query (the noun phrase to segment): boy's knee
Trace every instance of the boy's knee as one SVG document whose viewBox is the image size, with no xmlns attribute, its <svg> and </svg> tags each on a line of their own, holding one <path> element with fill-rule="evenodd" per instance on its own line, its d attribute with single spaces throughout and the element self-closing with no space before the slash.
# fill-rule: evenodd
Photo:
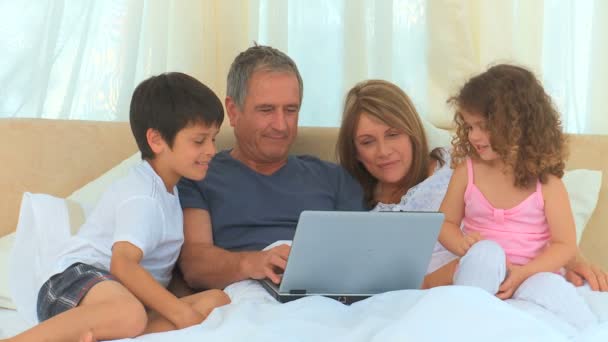
<svg viewBox="0 0 608 342">
<path fill-rule="evenodd" d="M 121 330 L 125 337 L 135 337 L 141 335 L 145 331 L 148 321 L 147 313 L 143 304 L 134 298 L 133 299 L 122 301 L 117 305 L 116 314 L 116 328 Z"/>
</svg>

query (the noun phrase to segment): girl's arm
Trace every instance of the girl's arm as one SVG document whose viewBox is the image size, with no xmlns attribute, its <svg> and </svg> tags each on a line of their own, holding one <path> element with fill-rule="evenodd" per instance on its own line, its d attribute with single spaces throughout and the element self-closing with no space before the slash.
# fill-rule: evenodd
<svg viewBox="0 0 608 342">
<path fill-rule="evenodd" d="M 184 328 L 202 322 L 205 317 L 199 313 L 186 303 L 180 300 L 172 294 L 152 277 L 140 264 L 143 254 L 139 248 L 128 242 L 121 241 L 114 244 L 112 248 L 112 254 L 110 272 L 132 293 L 148 308 L 152 309 L 167 319 L 178 329 Z"/>
<path fill-rule="evenodd" d="M 497 296 L 502 299 L 510 298 L 524 280 L 534 274 L 541 272 L 554 272 L 565 266 L 576 254 L 577 250 L 576 241 L 575 225 L 566 189 L 561 179 L 550 174 L 547 184 L 542 186 L 542 191 L 545 204 L 545 214 L 550 230 L 551 237 L 550 244 L 535 258 L 527 264 L 522 266 L 512 265 L 508 264 L 509 274 L 500 287 Z"/>
<path fill-rule="evenodd" d="M 545 213 L 550 230 L 551 236 L 550 244 L 537 257 L 523 267 L 531 275 L 540 272 L 554 272 L 565 266 L 572 259 L 576 256 L 577 250 L 575 225 L 569 200 L 568 195 L 562 180 L 550 174 L 547 184 L 542 186 L 543 197 L 545 202 Z"/>
<path fill-rule="evenodd" d="M 450 180 L 446 194 L 440 207 L 440 211 L 444 214 L 444 221 L 439 236 L 439 241 L 446 249 L 459 256 L 463 256 L 467 251 L 469 247 L 479 239 L 472 237 L 465 237 L 460 228 L 461 221 L 464 215 L 464 195 L 468 181 L 466 164 L 462 163 L 456 167 Z"/>
</svg>

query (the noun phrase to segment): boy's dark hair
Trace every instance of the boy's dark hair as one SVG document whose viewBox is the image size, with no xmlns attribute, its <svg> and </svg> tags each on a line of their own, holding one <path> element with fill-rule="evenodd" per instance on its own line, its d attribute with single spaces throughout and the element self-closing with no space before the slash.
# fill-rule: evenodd
<svg viewBox="0 0 608 342">
<path fill-rule="evenodd" d="M 147 141 L 146 134 L 147 130 L 151 128 L 158 131 L 169 146 L 172 147 L 177 133 L 186 126 L 199 123 L 209 126 L 221 126 L 224 118 L 224 111 L 221 102 L 212 90 L 193 77 L 179 72 L 169 72 L 157 76 L 153 76 L 142 82 L 136 88 L 132 96 L 130 108 L 130 126 L 137 144 L 142 155 L 142 159 L 153 159 L 155 156 Z"/>
</svg>

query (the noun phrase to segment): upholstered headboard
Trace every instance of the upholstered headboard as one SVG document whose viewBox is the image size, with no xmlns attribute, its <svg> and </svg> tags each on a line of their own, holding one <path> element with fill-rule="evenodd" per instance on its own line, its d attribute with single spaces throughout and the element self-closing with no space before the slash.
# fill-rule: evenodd
<svg viewBox="0 0 608 342">
<path fill-rule="evenodd" d="M 24 191 L 46 193 L 62 197 L 66 196 L 108 170 L 137 151 L 128 123 L 103 122 L 68 120 L 18 119 L 0 119 L 0 157 L 3 165 L 0 169 L 0 237 L 15 230 L 21 197 Z M 570 139 L 570 157 L 567 165 L 569 169 L 584 168 L 602 170 L 604 175 L 598 205 L 585 231 L 581 245 L 585 254 L 608 269 L 608 253 L 603 246 L 608 246 L 608 229 L 604 228 L 608 221 L 608 140 L 608 136 L 572 135 Z M 292 152 L 298 154 L 311 154 L 327 160 L 335 161 L 334 149 L 338 128 L 301 127 Z M 218 148 L 222 149 L 232 146 L 233 139 L 232 130 L 225 124 L 218 138 Z"/>
</svg>

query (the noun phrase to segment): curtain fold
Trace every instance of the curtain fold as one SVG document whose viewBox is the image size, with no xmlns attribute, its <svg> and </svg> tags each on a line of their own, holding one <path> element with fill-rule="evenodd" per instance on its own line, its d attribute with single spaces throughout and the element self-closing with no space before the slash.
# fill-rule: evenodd
<svg viewBox="0 0 608 342">
<path fill-rule="evenodd" d="M 493 64 L 504 62 L 515 63 L 530 68 L 540 78 L 562 114 L 567 132 L 608 134 L 608 116 L 604 115 L 602 100 L 608 81 L 608 2 L 600 0 L 492 0 L 204 0 L 200 1 L 104 0 L 76 1 L 54 0 L 23 0 L 18 3 L 8 1 L 0 3 L 0 46 L 4 54 L 0 57 L 0 117 L 31 117 L 106 120 L 128 120 L 129 101 L 134 87 L 145 77 L 167 71 L 187 72 L 211 87 L 222 99 L 225 95 L 227 72 L 234 57 L 254 42 L 275 46 L 289 54 L 297 63 L 305 83 L 305 95 L 301 113 L 301 125 L 334 126 L 339 124 L 344 95 L 356 82 L 371 78 L 387 79 L 402 87 L 411 97 L 422 115 L 440 127 L 450 127 L 453 111 L 445 102 L 468 78 Z"/>
</svg>

